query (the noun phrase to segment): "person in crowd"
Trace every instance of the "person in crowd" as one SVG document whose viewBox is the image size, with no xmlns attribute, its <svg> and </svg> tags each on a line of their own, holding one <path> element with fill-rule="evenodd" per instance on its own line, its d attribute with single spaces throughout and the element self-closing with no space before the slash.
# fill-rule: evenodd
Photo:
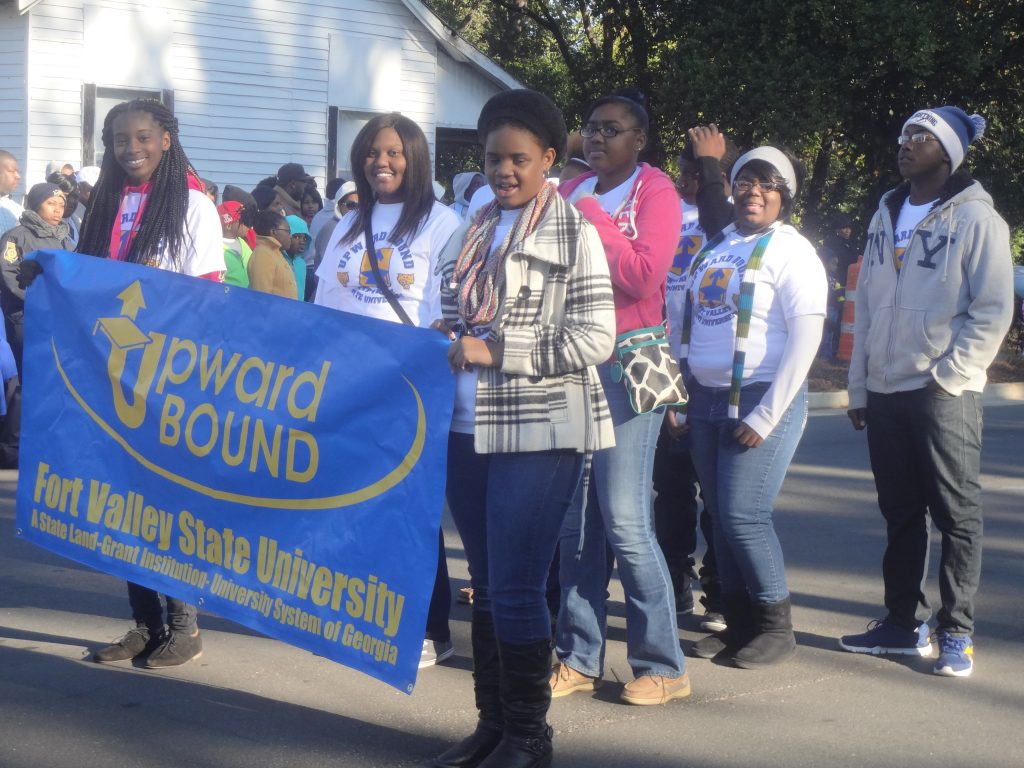
<svg viewBox="0 0 1024 768">
<path fill-rule="evenodd" d="M 883 196 L 871 223 L 857 287 L 854 344 L 849 376 L 849 416 L 855 429 L 867 429 L 868 450 L 888 539 L 882 565 L 886 615 L 861 634 L 842 636 L 840 646 L 849 652 L 931 655 L 932 647 L 928 623 L 932 609 L 923 588 L 928 571 L 930 528 L 933 523 L 943 538 L 939 563 L 940 607 L 935 635 L 939 653 L 932 670 L 941 676 L 968 677 L 973 669 L 974 600 L 981 572 L 983 515 L 980 470 L 982 431 L 982 396 L 987 370 L 997 353 L 1013 316 L 1013 276 L 1007 223 L 995 212 L 990 195 L 961 166 L 970 144 L 982 136 L 985 121 L 952 105 L 917 111 L 903 124 L 897 160 L 903 183 Z"/>
<path fill-rule="evenodd" d="M 79 208 L 79 193 L 78 184 L 74 175 L 65 175 L 57 171 L 47 178 L 48 183 L 56 184 L 61 190 L 65 198 L 65 208 L 63 216 L 68 225 L 68 235 L 67 240 L 68 250 L 75 250 L 80 235 L 81 217 L 76 217 L 75 213 Z"/>
<path fill-rule="evenodd" d="M 687 414 L 692 457 L 713 524 L 714 551 L 719 572 L 726 629 L 696 642 L 692 652 L 699 657 L 729 659 L 743 669 L 777 664 L 792 656 L 796 647 L 781 546 L 773 525 L 773 506 L 805 426 L 807 411 L 806 376 L 818 348 L 826 306 L 825 273 L 812 245 L 785 221 L 792 213 L 798 182 L 795 166 L 784 152 L 765 145 L 743 154 L 730 171 L 736 221 L 710 240 L 691 265 L 683 319 L 681 357 L 689 374 Z"/>
<path fill-rule="evenodd" d="M 292 228 L 286 218 L 273 210 L 264 210 L 257 214 L 254 227 L 256 234 L 257 245 L 252 251 L 247 268 L 250 288 L 285 298 L 295 299 L 299 297 L 295 273 L 287 251 L 292 242 Z"/>
<path fill-rule="evenodd" d="M 50 161 L 46 166 L 44 175 L 47 179 L 54 174 L 59 174 L 67 177 L 74 176 L 75 172 L 74 166 L 70 162 L 54 161 Z"/>
<path fill-rule="evenodd" d="M 88 206 L 91 198 L 92 191 L 98 179 L 100 171 L 99 166 L 85 166 L 75 174 L 75 178 L 78 188 L 78 205 L 74 213 L 75 220 L 80 230 Z"/>
<path fill-rule="evenodd" d="M 452 208 L 462 221 L 466 219 L 470 201 L 474 193 L 480 188 L 487 185 L 486 177 L 477 170 L 455 174 L 452 180 L 452 184 L 454 200 L 452 204 Z"/>
<path fill-rule="evenodd" d="M 201 179 L 204 188 L 204 192 L 209 199 L 213 202 L 216 207 L 217 204 L 217 200 L 219 192 L 219 188 L 217 184 L 207 179 Z"/>
<path fill-rule="evenodd" d="M 24 208 L 11 197 L 20 185 L 21 175 L 17 159 L 9 151 L 0 149 L 0 235 L 17 226 Z"/>
<path fill-rule="evenodd" d="M 339 190 L 346 180 L 339 178 L 328 180 L 325 191 L 325 198 L 319 211 L 315 213 L 309 223 L 310 236 L 314 243 L 321 229 L 331 221 L 336 221 L 341 217 L 338 213 L 337 204 L 339 197 Z"/>
<path fill-rule="evenodd" d="M 285 249 L 285 256 L 293 271 L 297 289 L 297 299 L 301 301 L 305 300 L 308 287 L 313 281 L 313 277 L 309 272 L 307 265 L 313 261 L 313 250 L 308 228 L 304 219 L 298 216 L 286 216 L 291 233 L 291 238 L 289 244 Z"/>
<path fill-rule="evenodd" d="M 653 476 L 655 529 L 672 581 L 677 615 L 690 614 L 694 607 L 691 581 L 696 578 L 694 554 L 697 546 L 697 522 L 707 545 L 698 576 L 704 593 L 701 599 L 705 611 L 700 628 L 709 631 L 722 631 L 725 627 L 720 602 L 720 588 L 714 554 L 712 524 L 706 507 L 698 514 L 697 477 L 690 453 L 690 444 L 684 417 L 674 409 L 668 409 L 657 441 Z M 673 356 L 679 360 L 679 344 L 689 265 L 708 237 L 715 235 L 731 221 L 733 213 L 724 182 L 738 154 L 735 144 L 711 125 L 692 128 L 677 161 L 679 172 L 677 187 L 681 200 L 682 223 L 679 241 L 666 283 L 666 307 Z M 702 196 L 702 176 L 709 179 L 708 188 Z M 714 229 L 708 233 L 701 225 L 701 219 Z"/>
<path fill-rule="evenodd" d="M 226 272 L 224 278 L 225 284 L 248 288 L 250 284 L 248 274 L 248 264 L 253 253 L 247 242 L 246 237 L 248 227 L 241 221 L 243 208 L 242 204 L 236 201 L 227 201 L 216 207 L 221 221 Z"/>
<path fill-rule="evenodd" d="M 241 204 L 240 221 L 244 228 L 244 238 L 250 249 L 255 248 L 256 238 L 254 227 L 256 214 L 259 210 L 258 202 L 252 194 L 234 185 L 226 185 L 223 191 L 222 198 L 223 203 L 236 202 Z"/>
<path fill-rule="evenodd" d="M 358 208 L 359 204 L 358 192 L 355 183 L 351 181 L 345 181 L 340 185 L 336 194 L 337 198 L 331 218 L 322 225 L 315 235 L 310 234 L 314 239 L 314 271 L 318 269 L 329 241 L 338 223 L 345 214 Z"/>
<path fill-rule="evenodd" d="M 317 271 L 316 303 L 346 312 L 429 328 L 440 316 L 440 280 L 434 268 L 437 257 L 460 222 L 452 211 L 434 199 L 429 148 L 424 133 L 414 121 L 395 112 L 373 117 L 355 137 L 350 154 L 359 205 L 345 215 L 334 230 Z M 451 598 L 443 531 L 438 529 L 438 562 L 420 663 L 421 668 L 446 660 L 454 653 L 449 624 Z M 367 229 L 371 236 L 368 251 Z"/>
<path fill-rule="evenodd" d="M 307 185 L 303 190 L 300 201 L 301 217 L 308 227 L 311 224 L 314 218 L 324 207 L 323 199 L 319 192 L 315 187 Z"/>
<path fill-rule="evenodd" d="M 279 168 L 276 178 L 276 183 L 273 187 L 276 197 L 274 208 L 282 208 L 284 215 L 302 216 L 301 201 L 304 190 L 313 182 L 313 177 L 307 174 L 303 166 L 297 163 L 286 163 Z"/>
<path fill-rule="evenodd" d="M 855 263 L 860 254 L 858 249 L 853 240 L 853 220 L 847 215 L 840 213 L 834 216 L 834 229 L 824 239 L 820 252 L 823 262 L 827 265 L 829 258 L 834 257 L 839 261 L 837 271 L 841 281 L 845 286 L 847 273 L 850 266 Z"/>
<path fill-rule="evenodd" d="M 20 380 L 13 352 L 6 337 L 5 324 L 0 323 L 0 378 L 3 382 L 3 391 L 0 395 L 0 469 L 18 469 L 20 433 Z M 17 410 L 12 410 L 15 405 Z"/>
<path fill-rule="evenodd" d="M 270 210 L 282 216 L 288 215 L 285 207 L 281 205 L 274 188 L 263 185 L 259 185 L 251 191 L 252 196 L 256 201 L 258 211 Z"/>
<path fill-rule="evenodd" d="M 560 580 L 562 595 L 555 644 L 558 662 L 550 681 L 555 698 L 598 687 L 603 673 L 607 609 L 606 592 L 612 570 L 606 553 L 606 540 L 611 546 L 625 594 L 628 660 L 635 677 L 622 690 L 621 701 L 639 705 L 659 704 L 690 695 L 690 684 L 677 634 L 677 620 L 669 573 L 654 532 L 650 485 L 655 447 L 663 416 L 662 412 L 634 413 L 623 382 L 614 380 L 612 360 L 605 360 L 598 368 L 614 424 L 615 447 L 596 452 L 587 495 L 579 494 L 565 520 L 560 541 Z M 649 118 L 638 96 L 612 95 L 597 100 L 586 109 L 582 131 L 584 156 L 592 169 L 558 188 L 597 229 L 606 254 L 613 288 L 617 335 L 662 324 L 665 318 L 665 281 L 679 240 L 681 213 L 674 183 L 662 171 L 638 160 L 648 138 Z"/>
<path fill-rule="evenodd" d="M 820 256 L 826 270 L 828 293 L 827 312 L 823 335 L 819 352 L 819 356 L 830 361 L 836 360 L 841 332 L 841 322 L 846 289 L 843 281 L 840 277 L 839 259 L 838 255 L 827 255 L 823 253 Z"/>
<path fill-rule="evenodd" d="M 26 198 L 26 206 L 21 216 L 19 225 L 6 232 L 0 239 L 0 275 L 0 304 L 3 310 L 6 334 L 12 349 L 20 378 L 22 373 L 22 359 L 24 335 L 24 288 L 19 285 L 18 277 L 24 256 L 36 250 L 51 249 L 69 250 L 69 228 L 64 216 L 67 198 L 60 185 L 46 182 L 32 186 Z M 67 181 L 58 171 L 57 176 Z"/>
<path fill-rule="evenodd" d="M 595 365 L 607 359 L 613 348 L 615 317 L 608 268 L 596 229 L 546 181 L 546 173 L 564 151 L 567 131 L 560 110 L 546 97 L 534 91 L 510 90 L 492 97 L 482 109 L 477 126 L 485 151 L 485 173 L 497 198 L 457 232 L 441 256 L 443 318 L 458 336 L 449 349 L 449 361 L 457 377 L 457 397 L 449 443 L 447 498 L 465 547 L 474 595 L 472 610 L 473 682 L 479 718 L 475 732 L 434 760 L 437 767 L 528 768 L 551 765 L 552 731 L 545 721 L 551 697 L 549 685 L 551 624 L 545 597 L 547 574 L 557 543 L 559 528 L 582 477 L 586 457 L 614 443 L 613 429 Z M 559 405 L 537 409 L 535 402 Z"/>
<path fill-rule="evenodd" d="M 559 179 L 560 183 L 570 181 L 582 174 L 592 170 L 586 160 L 581 157 L 571 157 L 566 160 L 562 169 L 559 174 Z"/>
<path fill-rule="evenodd" d="M 216 208 L 204 193 L 202 182 L 189 164 L 179 138 L 178 121 L 167 107 L 155 100 L 139 99 L 118 104 L 105 116 L 102 132 L 104 152 L 100 175 L 93 190 L 77 250 L 83 254 L 146 265 L 220 282 L 225 271 L 220 224 Z M 201 656 L 202 646 L 195 607 L 167 594 L 166 599 L 167 627 L 159 593 L 129 582 L 128 596 L 136 626 L 120 639 L 94 653 L 93 658 L 100 663 L 144 658 L 146 667 L 157 668 L 181 665 Z"/>
</svg>

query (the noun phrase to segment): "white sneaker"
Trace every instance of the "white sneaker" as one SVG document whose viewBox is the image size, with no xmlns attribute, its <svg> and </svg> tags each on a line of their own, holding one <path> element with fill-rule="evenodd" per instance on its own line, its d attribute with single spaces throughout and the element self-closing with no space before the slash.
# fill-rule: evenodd
<svg viewBox="0 0 1024 768">
<path fill-rule="evenodd" d="M 444 661 L 451 657 L 454 653 L 454 646 L 452 640 L 442 641 L 436 641 L 425 638 L 423 645 L 421 656 L 418 667 L 423 668 L 435 665 Z"/>
</svg>

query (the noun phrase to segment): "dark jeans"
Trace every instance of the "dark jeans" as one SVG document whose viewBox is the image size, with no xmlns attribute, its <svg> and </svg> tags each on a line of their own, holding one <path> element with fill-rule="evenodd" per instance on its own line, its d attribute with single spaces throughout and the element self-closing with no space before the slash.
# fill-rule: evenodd
<svg viewBox="0 0 1024 768">
<path fill-rule="evenodd" d="M 887 545 L 883 561 L 886 609 L 893 623 L 909 629 L 929 620 L 932 611 L 923 589 L 927 573 L 930 532 L 929 515 L 942 537 L 939 584 L 942 607 L 937 616 L 938 629 L 957 634 L 971 634 L 974 627 L 973 599 L 980 581 L 983 525 L 979 476 L 982 427 L 981 395 L 968 391 L 957 397 L 922 389 L 891 394 L 868 393 L 867 409 L 869 454 L 882 514 L 887 524 Z"/>
<path fill-rule="evenodd" d="M 472 586 L 474 611 L 491 611 L 498 641 L 523 645 L 551 637 L 551 623 L 545 596 L 549 568 L 553 559 L 563 518 L 581 480 L 583 455 L 568 450 L 502 454 L 476 454 L 472 435 L 453 433 L 449 435 L 446 496 L 465 549 Z"/>
<path fill-rule="evenodd" d="M 451 591 L 446 556 L 446 549 L 443 533 L 443 529 L 439 528 L 439 551 L 434 586 L 428 610 L 425 635 L 426 639 L 437 641 L 450 641 L 449 619 L 451 604 Z"/>
<path fill-rule="evenodd" d="M 653 504 L 656 536 L 665 558 L 676 594 L 690 588 L 690 582 L 694 575 L 695 560 L 693 556 L 697 547 L 698 506 L 696 493 L 699 489 L 697 476 L 690 453 L 689 435 L 685 434 L 677 439 L 672 438 L 663 426 L 657 445 L 654 459 L 653 486 L 656 495 Z M 705 594 L 703 603 L 708 610 L 720 612 L 720 589 L 713 546 L 712 522 L 706 506 L 699 514 L 699 526 L 707 546 L 698 576 Z"/>
<path fill-rule="evenodd" d="M 153 590 L 131 582 L 127 582 L 128 595 L 133 617 L 137 624 L 146 626 L 152 634 L 159 634 L 164 627 L 163 608 L 159 593 Z M 165 596 L 167 607 L 167 624 L 171 631 L 193 633 L 197 628 L 197 611 L 196 607 L 172 596 Z"/>
</svg>

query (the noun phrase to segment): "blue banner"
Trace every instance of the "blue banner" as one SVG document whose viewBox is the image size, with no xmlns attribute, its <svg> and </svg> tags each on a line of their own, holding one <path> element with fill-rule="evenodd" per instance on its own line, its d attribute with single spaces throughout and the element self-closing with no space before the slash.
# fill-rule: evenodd
<svg viewBox="0 0 1024 768">
<path fill-rule="evenodd" d="M 435 571 L 453 390 L 442 334 L 339 312 L 147 267 L 58 252 L 40 252 L 43 271 L 26 294 L 22 435 L 16 519 L 19 534 L 29 541 L 84 564 L 186 600 L 279 639 L 367 673 L 406 692 L 413 691 Z"/>
</svg>

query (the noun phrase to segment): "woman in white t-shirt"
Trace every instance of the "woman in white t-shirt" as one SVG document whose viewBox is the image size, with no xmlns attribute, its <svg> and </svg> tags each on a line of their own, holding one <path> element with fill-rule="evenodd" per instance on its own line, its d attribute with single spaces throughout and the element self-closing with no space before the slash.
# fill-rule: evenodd
<svg viewBox="0 0 1024 768">
<path fill-rule="evenodd" d="M 314 303 L 359 315 L 426 327 L 441 319 L 439 276 L 434 273 L 437 256 L 459 225 L 459 219 L 449 208 L 434 200 L 429 149 L 425 135 L 413 120 L 395 113 L 376 116 L 366 124 L 353 141 L 351 159 L 359 201 L 358 207 L 345 215 L 334 229 L 316 273 L 319 279 Z M 434 590 L 430 604 L 420 668 L 448 659 L 454 651 L 448 626 L 451 597 L 443 534 L 439 529 L 439 554 Z M 367 227 L 370 231 L 372 251 L 367 248 Z"/>
<path fill-rule="evenodd" d="M 690 399 L 687 409 L 692 455 L 713 523 L 715 553 L 719 568 L 726 630 L 697 642 L 693 653 L 702 658 L 723 657 L 746 669 L 782 662 L 796 651 L 781 547 L 772 524 L 773 505 L 806 423 L 806 376 L 820 341 L 827 296 L 825 273 L 812 245 L 787 223 L 798 183 L 793 165 L 784 153 L 772 147 L 759 147 L 740 157 L 733 167 L 731 179 L 736 220 L 708 243 L 691 263 L 684 316 L 682 357 L 689 376 Z"/>
</svg>

